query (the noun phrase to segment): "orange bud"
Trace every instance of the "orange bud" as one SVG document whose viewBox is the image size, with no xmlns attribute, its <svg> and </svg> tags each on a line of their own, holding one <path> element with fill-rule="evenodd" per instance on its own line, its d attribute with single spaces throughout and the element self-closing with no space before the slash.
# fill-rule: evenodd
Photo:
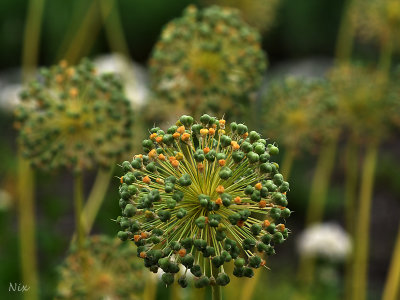
<svg viewBox="0 0 400 300">
<path fill-rule="evenodd" d="M 183 249 L 180 249 L 178 253 L 180 257 L 184 257 L 186 254 L 186 249 L 182 248 Z"/>
<path fill-rule="evenodd" d="M 200 130 L 201 137 L 202 136 L 203 136 L 207 135 L 209 131 L 207 131 L 209 130 L 204 128 Z"/>
<path fill-rule="evenodd" d="M 261 200 L 259 203 L 259 207 L 261 208 L 265 208 L 266 206 L 266 201 L 265 200 Z"/>
<path fill-rule="evenodd" d="M 150 176 L 147 176 L 143 177 L 142 181 L 147 184 L 150 184 L 151 180 L 149 177 Z"/>
<path fill-rule="evenodd" d="M 243 134 L 242 136 L 245 140 L 248 136 L 248 132 L 247 132 Z"/>
<path fill-rule="evenodd" d="M 181 140 L 184 141 L 188 141 L 190 138 L 190 134 L 186 133 L 184 133 L 183 135 L 182 133 Z"/>
<path fill-rule="evenodd" d="M 226 162 L 224 159 L 222 159 L 218 161 L 220 166 L 223 167 L 221 166 L 225 166 Z"/>
<path fill-rule="evenodd" d="M 209 135 L 212 136 L 215 134 L 215 129 L 214 128 L 210 128 L 209 131 Z"/>
<path fill-rule="evenodd" d="M 278 224 L 276 227 L 277 230 L 283 232 L 285 229 L 285 225 L 283 224 Z"/>
<path fill-rule="evenodd" d="M 220 194 L 224 193 L 224 187 L 221 185 L 220 185 L 216 188 L 216 192 Z"/>
<path fill-rule="evenodd" d="M 177 159 L 173 156 L 171 156 L 170 155 L 169 160 L 172 164 L 172 161 L 175 161 Z"/>
<path fill-rule="evenodd" d="M 237 197 L 235 197 L 234 201 L 236 204 L 240 204 L 241 203 L 241 199 L 238 195 Z"/>
<path fill-rule="evenodd" d="M 215 203 L 219 205 L 223 204 L 222 203 L 222 199 L 221 198 L 217 198 L 219 199 L 216 199 Z"/>
<path fill-rule="evenodd" d="M 197 166 L 198 169 L 201 173 L 204 169 L 204 165 L 202 163 L 198 163 Z"/>
<path fill-rule="evenodd" d="M 134 241 L 137 242 L 141 239 L 141 236 L 139 235 L 134 235 Z"/>
<path fill-rule="evenodd" d="M 148 234 L 146 232 L 142 232 L 141 234 L 141 238 L 145 239 L 146 237 L 147 239 Z"/>
<path fill-rule="evenodd" d="M 176 132 L 173 134 L 173 138 L 175 139 L 179 139 L 180 135 L 178 132 Z"/>
<path fill-rule="evenodd" d="M 142 258 L 146 258 L 147 256 L 146 252 L 142 251 L 141 253 L 140 251 L 140 257 Z"/>
<path fill-rule="evenodd" d="M 150 139 L 154 141 L 157 136 L 157 133 L 153 133 L 150 135 Z"/>
<path fill-rule="evenodd" d="M 76 88 L 71 88 L 69 91 L 69 93 L 70 97 L 75 98 L 78 94 L 78 89 Z"/>
<path fill-rule="evenodd" d="M 262 185 L 260 182 L 256 184 L 255 187 L 257 190 L 261 190 L 262 189 Z"/>
<path fill-rule="evenodd" d="M 154 159 L 156 156 L 157 158 L 157 153 L 155 149 L 152 149 L 148 154 L 149 158 Z"/>
<path fill-rule="evenodd" d="M 121 176 L 120 178 L 120 182 L 122 185 L 123 181 L 123 176 Z"/>
<path fill-rule="evenodd" d="M 240 145 L 235 141 L 232 141 L 231 144 L 233 150 L 236 150 L 240 149 Z"/>
<path fill-rule="evenodd" d="M 156 142 L 160 144 L 163 140 L 163 136 L 160 136 L 156 137 Z"/>
<path fill-rule="evenodd" d="M 266 265 L 266 261 L 262 259 L 260 264 L 261 266 L 265 266 Z"/>
<path fill-rule="evenodd" d="M 203 150 L 205 154 L 209 153 L 210 149 L 209 147 L 205 147 Z"/>
<path fill-rule="evenodd" d="M 166 158 L 165 157 L 163 154 L 159 154 L 158 157 L 159 160 L 165 161 Z"/>
<path fill-rule="evenodd" d="M 266 228 L 270 226 L 271 224 L 269 220 L 264 220 L 263 225 L 264 228 Z"/>
<path fill-rule="evenodd" d="M 237 226 L 242 227 L 244 226 L 244 221 L 241 220 L 237 222 Z"/>
<path fill-rule="evenodd" d="M 176 131 L 181 134 L 183 134 L 185 132 L 185 128 L 182 124 L 182 126 L 178 127 Z"/>
<path fill-rule="evenodd" d="M 177 160 L 173 160 L 171 163 L 174 168 L 178 168 L 179 166 L 179 161 Z"/>
</svg>

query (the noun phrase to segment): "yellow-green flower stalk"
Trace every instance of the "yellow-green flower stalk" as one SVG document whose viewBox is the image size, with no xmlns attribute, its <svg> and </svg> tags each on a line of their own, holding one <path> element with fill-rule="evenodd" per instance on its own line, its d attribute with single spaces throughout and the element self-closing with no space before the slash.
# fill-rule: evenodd
<svg viewBox="0 0 400 300">
<path fill-rule="evenodd" d="M 246 24 L 241 18 L 238 10 L 213 6 L 200 10 L 193 6 L 189 6 L 185 11 L 182 17 L 174 20 L 167 24 L 163 30 L 161 36 L 154 49 L 150 61 L 150 72 L 152 85 L 156 93 L 163 98 L 185 103 L 187 107 L 193 114 L 198 111 L 210 110 L 227 113 L 239 110 L 239 103 L 247 103 L 249 99 L 255 92 L 261 83 L 263 74 L 266 68 L 266 58 L 260 44 L 260 36 L 256 30 Z"/>
<path fill-rule="evenodd" d="M 355 249 L 351 268 L 352 276 L 351 291 L 349 297 L 356 300 L 366 298 L 367 286 L 369 239 L 369 229 L 373 188 L 373 182 L 379 147 L 382 140 L 387 137 L 388 132 L 387 127 L 390 120 L 388 114 L 392 107 L 393 97 L 389 96 L 388 90 L 389 84 L 387 70 L 376 70 L 357 65 L 343 65 L 333 69 L 329 76 L 333 91 L 338 100 L 338 110 L 345 127 L 351 134 L 352 142 L 361 145 L 365 145 L 366 150 L 362 169 L 360 190 L 358 204 L 347 204 L 351 207 L 358 207 L 358 217 L 354 219 L 354 231 Z M 350 216 L 345 219 L 352 220 Z"/>
<path fill-rule="evenodd" d="M 224 264 L 234 262 L 233 275 L 240 277 L 253 277 L 255 269 L 265 266 L 265 257 L 275 253 L 275 245 L 283 242 L 287 239 L 289 231 L 282 222 L 290 215 L 291 211 L 286 207 L 288 203 L 286 196 L 289 186 L 280 173 L 276 164 L 271 161 L 271 157 L 279 154 L 279 149 L 273 144 L 269 144 L 255 131 L 248 132 L 247 126 L 233 122 L 227 127 L 224 119 L 217 119 L 206 114 L 200 117 L 200 123 L 195 123 L 192 117 L 184 115 L 165 132 L 157 127 L 151 129 L 149 138 L 143 141 L 145 155 L 135 155 L 131 162 L 126 161 L 121 164 L 126 174 L 121 177 L 120 196 L 119 204 L 123 214 L 116 219 L 123 229 L 117 235 L 123 240 L 133 240 L 137 247 L 137 255 L 144 259 L 145 266 L 155 273 L 160 268 L 165 272 L 161 278 L 167 286 L 173 283 L 181 265 L 186 267 L 184 275 L 176 280 L 183 288 L 189 284 L 186 275 L 189 271 L 195 276 L 194 285 L 199 288 L 213 285 L 214 298 L 220 299 L 219 286 L 227 285 L 230 281 L 229 275 L 225 273 Z"/>
<path fill-rule="evenodd" d="M 258 29 L 259 31 L 264 32 L 268 31 L 274 24 L 276 13 L 278 9 L 281 2 L 280 0 L 267 0 L 269 1 L 261 0 L 203 0 L 204 3 L 209 4 L 215 4 L 220 6 L 236 8 L 240 10 L 246 22 L 247 22 L 252 26 Z"/>
<path fill-rule="evenodd" d="M 75 247 L 72 247 L 70 253 L 58 270 L 59 274 L 59 282 L 57 288 L 55 299 L 135 299 L 137 300 L 142 299 L 142 294 L 145 286 L 146 278 L 145 271 L 139 259 L 135 259 L 135 252 L 133 248 L 122 242 L 118 239 L 113 239 L 106 236 L 93 236 L 85 241 L 84 249 L 87 253 L 87 269 L 83 268 L 80 258 L 80 254 Z"/>
</svg>

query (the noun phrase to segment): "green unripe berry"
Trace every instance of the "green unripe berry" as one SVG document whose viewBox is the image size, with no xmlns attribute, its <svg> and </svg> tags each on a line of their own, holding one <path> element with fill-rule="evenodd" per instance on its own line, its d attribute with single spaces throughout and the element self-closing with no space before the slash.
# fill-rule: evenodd
<svg viewBox="0 0 400 300">
<path fill-rule="evenodd" d="M 261 263 L 261 258 L 258 256 L 251 256 L 249 259 L 249 266 L 253 268 L 259 268 Z"/>
<path fill-rule="evenodd" d="M 134 216 L 136 213 L 136 208 L 135 206 L 131 204 L 127 204 L 125 207 L 124 212 L 125 216 L 130 217 Z"/>
<path fill-rule="evenodd" d="M 245 264 L 245 260 L 242 258 L 237 258 L 234 262 L 235 267 L 240 268 L 242 268 Z"/>
<path fill-rule="evenodd" d="M 122 241 L 126 241 L 128 239 L 129 235 L 129 233 L 124 231 L 119 231 L 117 235 L 119 239 L 120 238 Z"/>
<path fill-rule="evenodd" d="M 171 285 L 174 281 L 174 274 L 168 273 L 164 273 L 161 278 L 163 282 L 167 285 Z"/>
</svg>

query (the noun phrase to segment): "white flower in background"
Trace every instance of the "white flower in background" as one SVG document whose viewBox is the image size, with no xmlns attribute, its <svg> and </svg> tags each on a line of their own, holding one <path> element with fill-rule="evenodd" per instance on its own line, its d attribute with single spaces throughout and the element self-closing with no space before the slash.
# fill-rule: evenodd
<svg viewBox="0 0 400 300">
<path fill-rule="evenodd" d="M 308 256 L 312 256 L 324 258 L 332 260 L 344 260 L 350 253 L 352 247 L 350 237 L 338 224 L 332 223 L 322 223 L 313 225 L 303 231 L 298 238 L 298 250 L 301 255 Z"/>
<path fill-rule="evenodd" d="M 10 194 L 6 191 L 4 190 L 0 190 L 0 212 L 3 211 L 7 211 L 12 205 L 12 198 Z"/>
<path fill-rule="evenodd" d="M 7 112 L 12 112 L 19 102 L 19 93 L 21 92 L 22 88 L 21 84 L 17 83 L 12 83 L 0 82 L 0 109 Z"/>
<path fill-rule="evenodd" d="M 99 73 L 110 73 L 110 72 L 118 74 L 122 77 L 127 98 L 134 104 L 138 105 L 142 105 L 146 100 L 148 96 L 149 92 L 148 83 L 148 77 L 147 70 L 143 67 L 136 63 L 126 58 L 120 54 L 115 53 L 113 54 L 108 54 L 99 56 L 94 59 L 94 63 Z"/>
</svg>

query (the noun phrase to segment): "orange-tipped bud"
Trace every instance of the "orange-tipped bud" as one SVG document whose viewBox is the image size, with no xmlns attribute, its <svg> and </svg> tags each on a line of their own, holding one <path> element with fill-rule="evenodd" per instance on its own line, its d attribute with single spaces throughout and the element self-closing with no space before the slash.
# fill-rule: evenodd
<svg viewBox="0 0 400 300">
<path fill-rule="evenodd" d="M 178 132 L 176 132 L 173 134 L 173 138 L 175 139 L 179 139 L 180 135 Z"/>
<path fill-rule="evenodd" d="M 257 190 L 261 190 L 262 189 L 262 185 L 260 182 L 258 183 L 254 186 Z"/>
<path fill-rule="evenodd" d="M 241 199 L 238 195 L 237 197 L 235 197 L 234 201 L 236 204 L 240 204 L 241 203 Z"/>
<path fill-rule="evenodd" d="M 154 141 L 156 139 L 157 135 L 157 133 L 152 133 L 149 138 Z"/>
<path fill-rule="evenodd" d="M 214 136 L 215 134 L 215 129 L 214 128 L 210 128 L 208 132 L 210 136 Z"/>
<path fill-rule="evenodd" d="M 249 134 L 248 133 L 249 132 L 244 133 L 242 136 L 245 140 L 247 138 Z"/>
<path fill-rule="evenodd" d="M 269 220 L 264 220 L 263 225 L 264 228 L 266 228 L 270 226 L 271 224 Z"/>
<path fill-rule="evenodd" d="M 123 181 L 123 176 L 121 176 L 120 178 L 120 182 L 122 185 Z"/>
<path fill-rule="evenodd" d="M 240 145 L 235 141 L 232 141 L 231 144 L 233 150 L 236 150 L 240 149 Z"/>
<path fill-rule="evenodd" d="M 134 241 L 137 242 L 141 239 L 141 236 L 139 235 L 134 235 Z"/>
<path fill-rule="evenodd" d="M 182 126 L 178 127 L 176 131 L 181 134 L 183 134 L 185 132 L 185 128 L 182 124 Z"/>
<path fill-rule="evenodd" d="M 265 200 L 261 200 L 259 203 L 259 207 L 261 208 L 265 208 L 267 203 L 266 202 Z"/>
<path fill-rule="evenodd" d="M 169 160 L 172 164 L 172 161 L 175 161 L 176 160 L 175 156 L 171 156 L 170 155 Z"/>
<path fill-rule="evenodd" d="M 226 160 L 222 159 L 218 161 L 220 166 L 223 167 L 221 166 L 225 166 L 226 162 Z"/>
<path fill-rule="evenodd" d="M 216 188 L 216 192 L 220 194 L 224 193 L 224 187 L 221 185 L 220 185 Z"/>
<path fill-rule="evenodd" d="M 180 257 L 184 257 L 186 254 L 186 249 L 182 248 L 183 249 L 180 249 L 178 253 Z"/>
<path fill-rule="evenodd" d="M 265 266 L 266 265 L 266 261 L 262 259 L 260 264 L 261 266 Z"/>
<path fill-rule="evenodd" d="M 150 184 L 151 180 L 149 177 L 150 176 L 147 176 L 143 177 L 142 181 L 147 184 Z"/>
<path fill-rule="evenodd" d="M 140 257 L 142 258 L 146 258 L 147 256 L 146 252 L 142 251 L 141 253 L 140 251 Z"/>
<path fill-rule="evenodd" d="M 163 154 L 159 154 L 158 157 L 159 160 L 164 161 L 166 160 L 165 156 Z"/>
<path fill-rule="evenodd" d="M 222 200 L 223 199 L 219 198 L 217 199 L 216 199 L 215 203 L 219 205 L 222 205 Z"/>
<path fill-rule="evenodd" d="M 184 157 L 182 153 L 181 152 L 177 152 L 179 153 L 176 153 L 175 157 L 178 161 L 183 160 Z"/>
<path fill-rule="evenodd" d="M 157 157 L 157 153 L 155 149 L 152 149 L 148 154 L 149 158 L 152 159 L 156 158 Z"/>
<path fill-rule="evenodd" d="M 278 224 L 276 227 L 277 230 L 283 232 L 285 229 L 285 225 L 283 224 Z"/>
<path fill-rule="evenodd" d="M 205 147 L 203 150 L 205 154 L 209 153 L 210 149 L 209 147 Z"/>
<path fill-rule="evenodd" d="M 201 137 L 202 136 L 206 136 L 208 133 L 209 132 L 208 129 L 203 128 L 203 129 L 200 130 Z"/>
<path fill-rule="evenodd" d="M 69 93 L 70 97 L 74 98 L 77 97 L 78 93 L 78 89 L 76 88 L 71 88 L 69 91 Z"/>
<path fill-rule="evenodd" d="M 241 220 L 237 222 L 237 226 L 239 227 L 243 227 L 244 225 L 244 221 Z"/>
<path fill-rule="evenodd" d="M 186 133 L 183 133 L 181 137 L 181 140 L 184 141 L 188 141 L 190 138 L 190 134 Z"/>
<path fill-rule="evenodd" d="M 163 140 L 163 136 L 160 136 L 156 137 L 156 142 L 160 144 Z"/>
<path fill-rule="evenodd" d="M 201 173 L 204 169 L 204 165 L 202 163 L 198 163 L 197 166 L 198 169 Z"/>
<path fill-rule="evenodd" d="M 177 160 L 173 160 L 171 163 L 174 168 L 178 168 L 179 166 L 179 161 Z"/>
</svg>

